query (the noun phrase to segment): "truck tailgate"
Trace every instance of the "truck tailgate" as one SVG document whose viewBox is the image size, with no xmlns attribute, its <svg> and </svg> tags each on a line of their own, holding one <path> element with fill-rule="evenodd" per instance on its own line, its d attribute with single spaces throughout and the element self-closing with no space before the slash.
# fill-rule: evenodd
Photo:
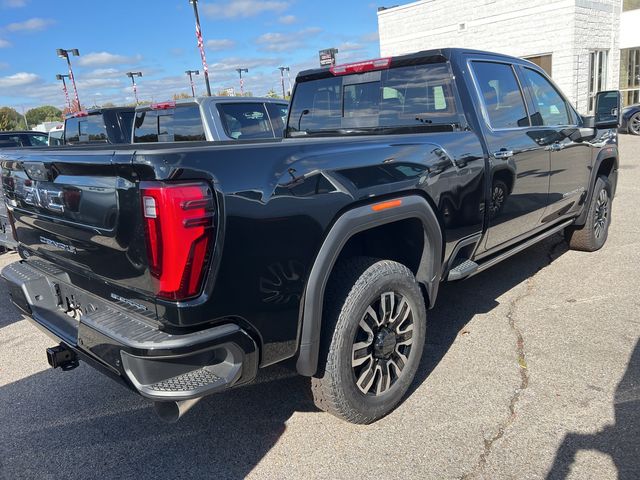
<svg viewBox="0 0 640 480">
<path fill-rule="evenodd" d="M 136 292 L 144 299 L 151 290 L 142 227 L 138 190 L 131 164 L 132 152 L 124 151 L 116 152 L 111 149 L 89 150 L 79 149 L 54 151 L 49 149 L 41 151 L 33 150 L 3 156 L 3 183 L 7 200 L 13 212 L 17 237 L 24 255 L 35 255 L 51 262 L 69 272 L 75 273 L 76 282 L 83 282 L 82 287 L 106 297 L 121 298 L 120 287 L 129 293 Z"/>
</svg>

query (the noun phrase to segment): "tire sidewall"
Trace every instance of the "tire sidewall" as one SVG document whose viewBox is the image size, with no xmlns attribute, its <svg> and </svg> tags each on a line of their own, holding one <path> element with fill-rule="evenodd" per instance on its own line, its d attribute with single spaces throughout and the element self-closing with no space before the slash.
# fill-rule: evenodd
<svg viewBox="0 0 640 480">
<path fill-rule="evenodd" d="M 378 417 L 390 411 L 402 398 L 412 382 L 420 362 L 426 333 L 426 311 L 422 294 L 415 280 L 399 272 L 388 273 L 371 279 L 364 288 L 357 288 L 360 281 L 366 276 L 370 269 L 363 274 L 349 294 L 339 317 L 337 331 L 341 332 L 335 360 L 339 384 L 343 386 L 343 394 L 350 405 L 359 409 L 363 415 Z M 402 375 L 388 391 L 376 396 L 363 394 L 356 385 L 351 360 L 353 344 L 359 323 L 369 305 L 380 298 L 381 294 L 392 290 L 406 298 L 414 316 L 414 332 L 411 353 Z"/>
<path fill-rule="evenodd" d="M 634 135 L 640 135 L 640 131 L 637 132 L 632 129 L 631 125 L 634 118 L 638 118 L 640 121 L 640 112 L 638 112 L 631 116 L 628 121 L 628 133 Z"/>
</svg>

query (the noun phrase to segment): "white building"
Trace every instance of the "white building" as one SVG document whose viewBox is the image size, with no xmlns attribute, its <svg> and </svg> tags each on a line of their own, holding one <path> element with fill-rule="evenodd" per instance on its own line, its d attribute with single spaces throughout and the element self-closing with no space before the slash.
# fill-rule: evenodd
<svg viewBox="0 0 640 480">
<path fill-rule="evenodd" d="M 622 89 L 624 104 L 640 103 L 640 0 L 420 0 L 409 4 L 379 9 L 378 16 L 381 56 L 392 56 L 435 48 L 462 47 L 491 51 L 527 58 L 545 69 L 581 112 L 593 111 L 593 97 L 598 90 Z"/>
</svg>

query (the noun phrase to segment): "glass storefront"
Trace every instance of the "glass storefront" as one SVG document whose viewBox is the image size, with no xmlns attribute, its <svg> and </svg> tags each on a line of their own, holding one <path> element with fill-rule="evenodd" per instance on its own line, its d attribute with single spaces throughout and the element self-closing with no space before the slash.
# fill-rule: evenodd
<svg viewBox="0 0 640 480">
<path fill-rule="evenodd" d="M 638 48 L 621 49 L 620 54 L 620 88 L 624 105 L 628 105 L 640 103 L 640 47 Z"/>
</svg>

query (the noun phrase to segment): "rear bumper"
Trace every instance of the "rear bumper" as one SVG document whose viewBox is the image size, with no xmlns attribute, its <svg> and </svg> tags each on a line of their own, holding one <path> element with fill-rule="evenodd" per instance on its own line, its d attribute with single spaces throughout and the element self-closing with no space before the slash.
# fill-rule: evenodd
<svg viewBox="0 0 640 480">
<path fill-rule="evenodd" d="M 0 274 L 7 282 L 13 303 L 28 315 L 40 328 L 76 353 L 80 359 L 123 383 L 146 398 L 158 401 L 178 401 L 205 396 L 254 379 L 258 363 L 258 349 L 253 339 L 236 324 L 226 324 L 199 331 L 182 334 L 171 334 L 160 330 L 147 318 L 118 309 L 115 305 L 70 284 L 64 272 L 49 264 L 32 260 L 18 262 L 5 267 Z"/>
</svg>

